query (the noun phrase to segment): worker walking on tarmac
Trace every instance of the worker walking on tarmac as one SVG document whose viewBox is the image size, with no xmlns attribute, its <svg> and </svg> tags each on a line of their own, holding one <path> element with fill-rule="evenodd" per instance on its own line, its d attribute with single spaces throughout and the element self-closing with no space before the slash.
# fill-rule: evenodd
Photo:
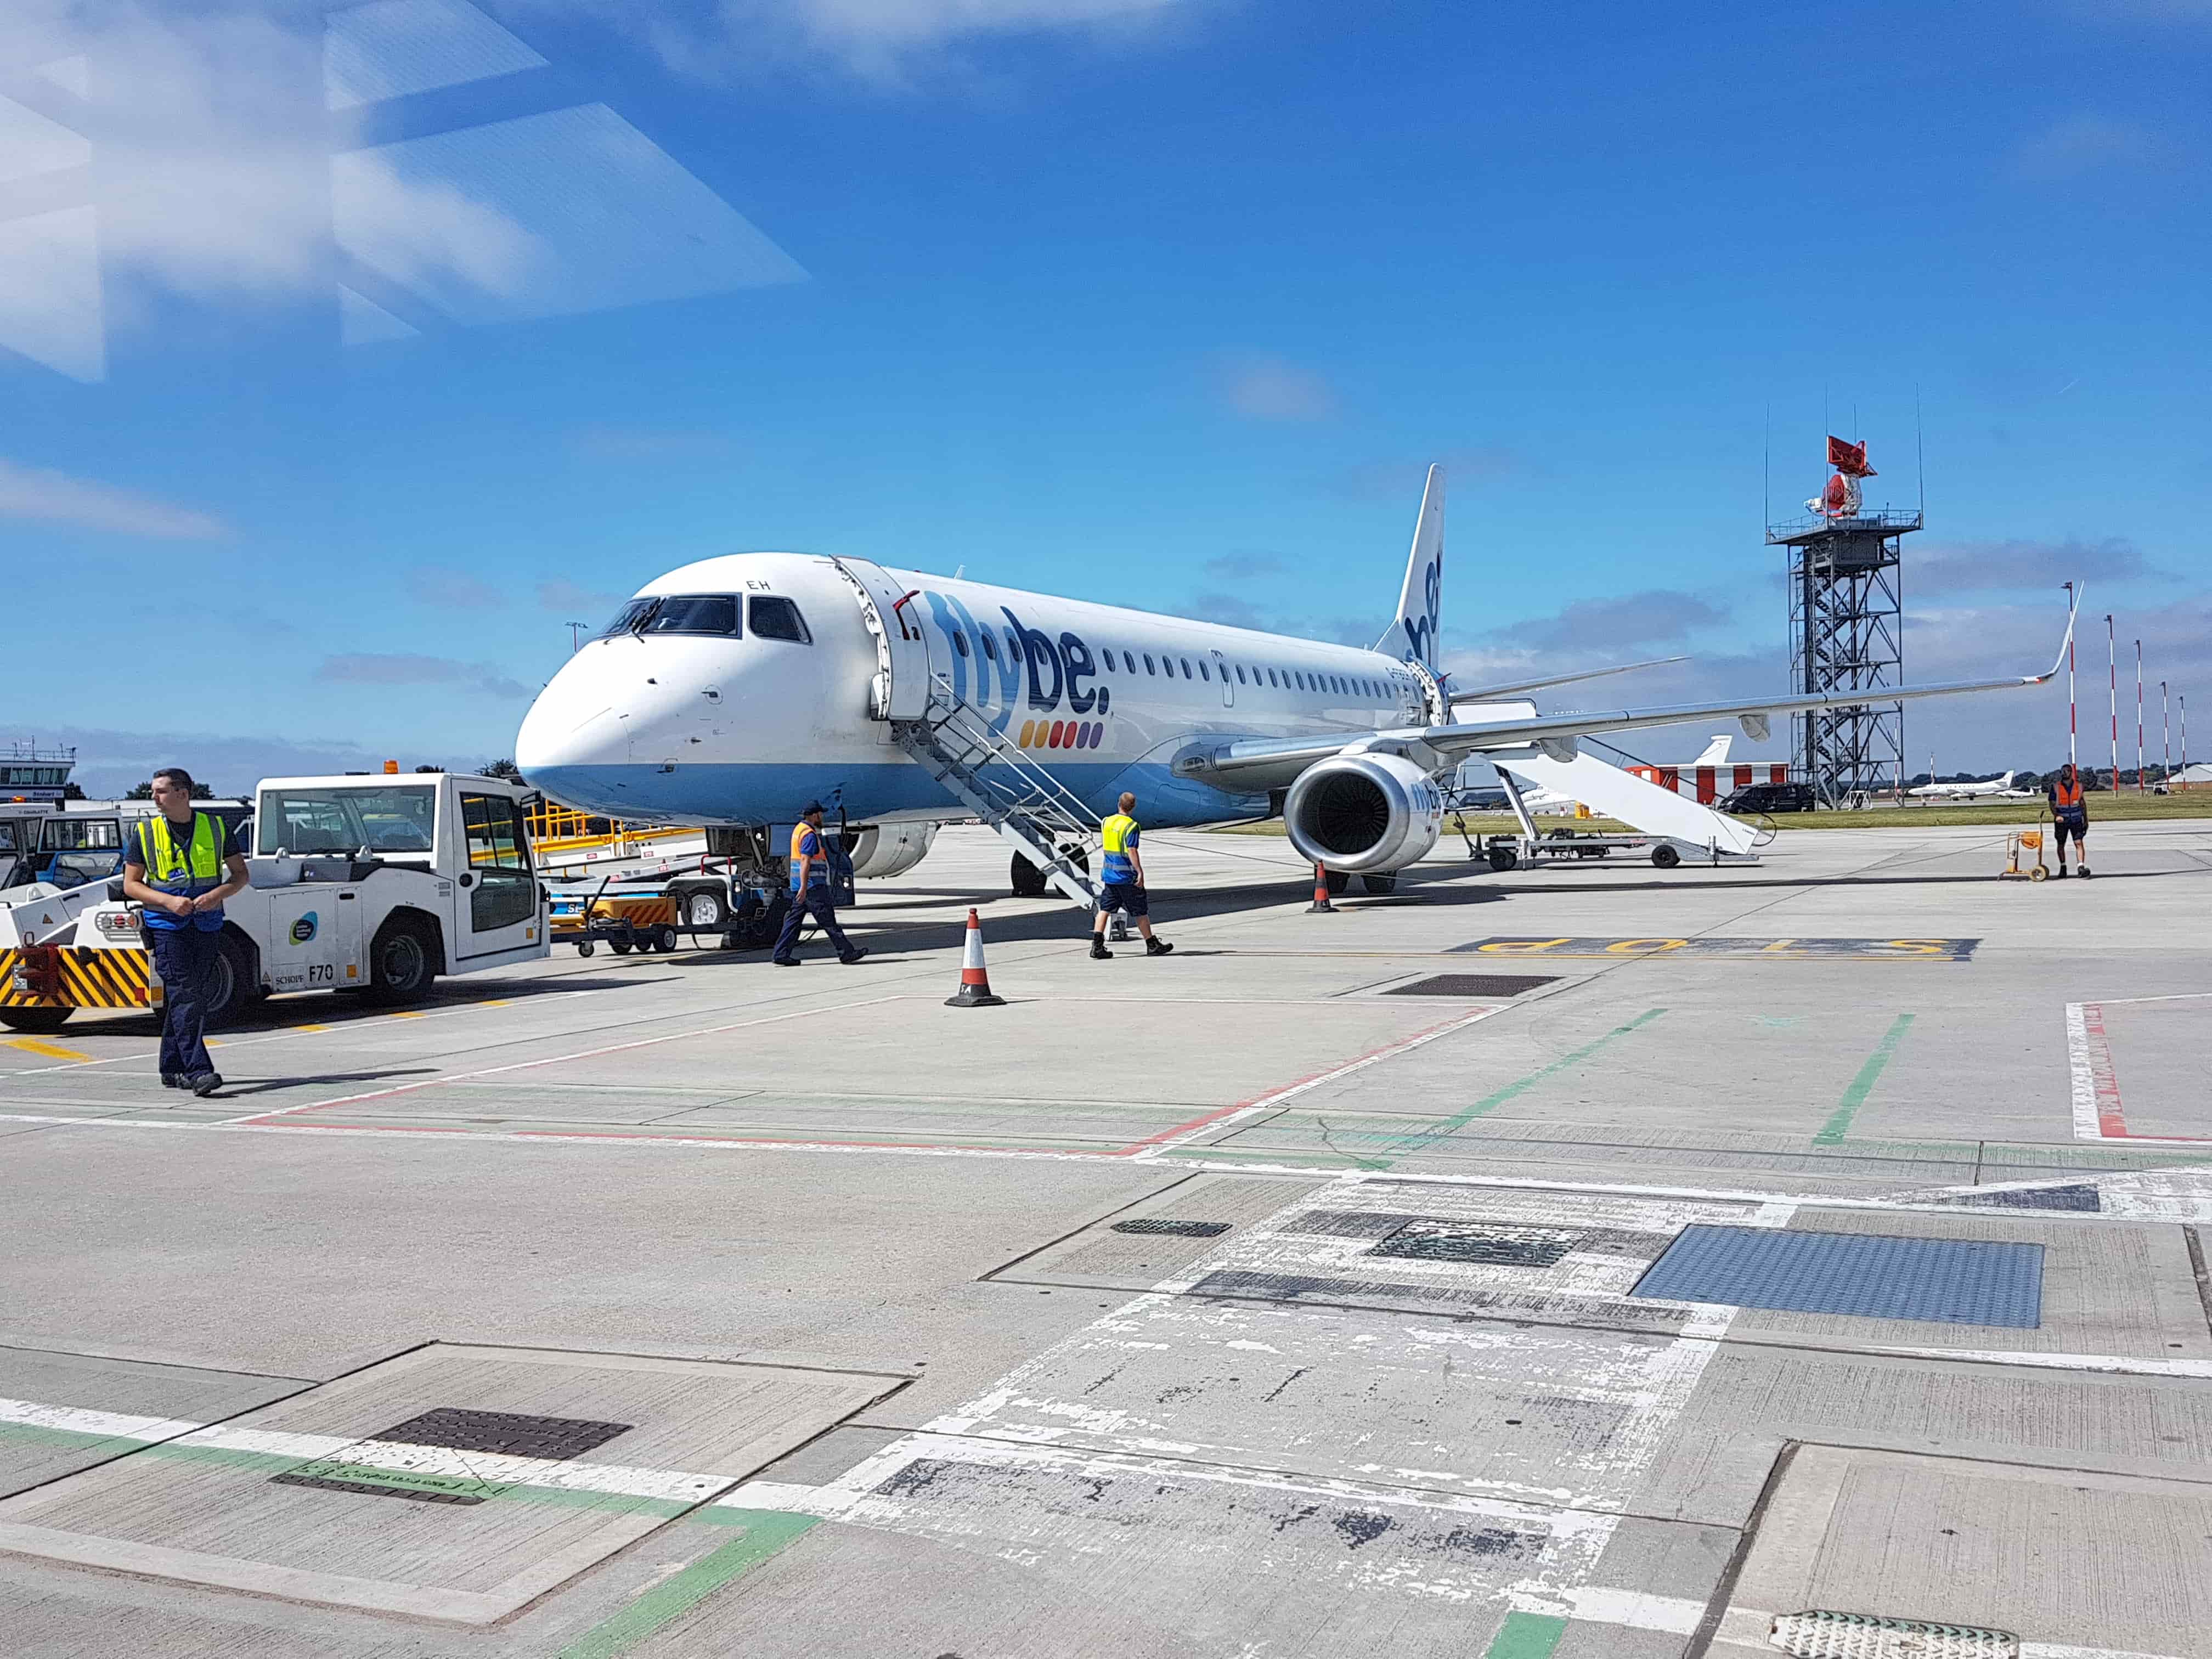
<svg viewBox="0 0 2212 1659">
<path fill-rule="evenodd" d="M 206 1097 L 221 1086 L 203 1037 L 218 963 L 224 920 L 223 900 L 248 885 L 247 868 L 228 826 L 214 814 L 192 808 L 191 775 L 181 768 L 165 768 L 153 774 L 151 794 L 159 811 L 138 822 L 124 856 L 124 895 L 143 907 L 143 931 L 164 991 L 159 1069 L 163 1087 L 188 1088 L 197 1096 Z"/>
<path fill-rule="evenodd" d="M 1143 938 L 1147 956 L 1165 955 L 1174 946 L 1154 937 L 1149 917 L 1146 884 L 1139 850 L 1139 824 L 1131 814 L 1137 800 L 1133 793 L 1124 792 L 1119 798 L 1117 812 L 1102 821 L 1101 834 L 1103 855 L 1102 885 L 1089 955 L 1094 959 L 1111 959 L 1112 953 L 1106 948 L 1104 935 L 1109 915 L 1117 909 L 1134 921 Z"/>
<path fill-rule="evenodd" d="M 777 966 L 802 965 L 793 953 L 805 919 L 811 912 L 836 951 L 842 963 L 859 963 L 868 952 L 854 945 L 836 920 L 832 892 L 830 849 L 822 829 L 824 807 L 818 802 L 810 802 L 801 809 L 800 821 L 794 826 L 790 846 L 791 900 L 772 958 Z"/>
<path fill-rule="evenodd" d="M 2083 787 L 2074 763 L 2064 764 L 2045 789 L 2055 830 L 2057 868 L 2054 873 L 2058 879 L 2067 877 L 2066 850 L 2068 837 L 2071 836 L 2075 843 L 2078 876 L 2087 879 L 2093 873 L 2086 862 L 2087 811 Z"/>
</svg>

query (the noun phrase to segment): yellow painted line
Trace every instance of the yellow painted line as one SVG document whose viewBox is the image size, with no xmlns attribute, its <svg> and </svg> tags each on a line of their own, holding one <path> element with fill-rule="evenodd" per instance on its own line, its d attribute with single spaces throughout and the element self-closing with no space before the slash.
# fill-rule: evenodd
<svg viewBox="0 0 2212 1659">
<path fill-rule="evenodd" d="M 46 1057 L 75 1061 L 87 1061 L 94 1058 L 88 1054 L 33 1038 L 7 1038 L 8 1046 Z"/>
<path fill-rule="evenodd" d="M 392 1018 L 410 1019 L 419 1019 L 426 1017 L 426 1013 L 422 1011 L 399 1010 L 392 1012 L 387 1017 Z"/>
<path fill-rule="evenodd" d="M 305 1024 L 289 1028 L 293 1030 L 301 1032 L 318 1033 L 326 1031 L 331 1028 L 325 1025 L 315 1024 Z"/>
</svg>

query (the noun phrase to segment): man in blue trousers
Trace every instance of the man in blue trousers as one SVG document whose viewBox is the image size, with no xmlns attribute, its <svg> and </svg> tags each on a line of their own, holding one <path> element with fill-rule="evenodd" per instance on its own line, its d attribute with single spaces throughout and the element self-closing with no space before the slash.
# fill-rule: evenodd
<svg viewBox="0 0 2212 1659">
<path fill-rule="evenodd" d="M 793 953 L 805 919 L 811 912 L 836 951 L 841 962 L 849 964 L 860 961 L 867 951 L 854 945 L 836 920 L 832 894 L 830 850 L 822 828 L 824 809 L 819 802 L 810 802 L 801 811 L 800 820 L 794 827 L 790 847 L 791 900 L 773 956 L 776 966 L 801 965 Z"/>
<path fill-rule="evenodd" d="M 162 1085 L 206 1097 L 222 1085 L 204 1042 L 204 1025 L 214 984 L 224 921 L 223 900 L 248 885 L 246 865 L 223 820 L 191 806 L 192 779 L 182 768 L 164 768 L 152 776 L 152 799 L 160 811 L 137 823 L 125 852 L 124 895 L 143 908 L 143 930 L 164 990 L 159 1068 Z"/>
</svg>

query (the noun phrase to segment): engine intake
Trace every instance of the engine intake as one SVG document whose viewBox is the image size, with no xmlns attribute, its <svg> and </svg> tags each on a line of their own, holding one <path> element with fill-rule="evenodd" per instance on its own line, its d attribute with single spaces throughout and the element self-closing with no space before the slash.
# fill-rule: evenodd
<svg viewBox="0 0 2212 1659">
<path fill-rule="evenodd" d="M 1379 873 L 1398 870 L 1417 862 L 1434 847 L 1440 833 L 1443 809 L 1442 795 L 1424 769 L 1401 757 L 1382 753 L 1339 756 L 1309 767 L 1292 784 L 1283 808 L 1290 842 L 1304 859 L 1346 873 Z"/>
<path fill-rule="evenodd" d="M 930 850 L 939 826 L 933 823 L 903 823 L 861 826 L 847 832 L 845 848 L 854 861 L 855 878 L 882 878 L 900 875 L 917 866 Z"/>
</svg>

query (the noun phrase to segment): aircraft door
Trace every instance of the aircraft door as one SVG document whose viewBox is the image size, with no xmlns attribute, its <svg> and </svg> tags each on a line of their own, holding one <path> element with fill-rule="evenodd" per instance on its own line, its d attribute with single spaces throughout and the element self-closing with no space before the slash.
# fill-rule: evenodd
<svg viewBox="0 0 2212 1659">
<path fill-rule="evenodd" d="M 830 561 L 855 590 L 866 623 L 876 643 L 878 665 L 869 690 L 869 717 L 885 721 L 920 719 L 926 711 L 930 694 L 929 649 L 923 621 L 910 601 L 914 595 L 896 584 L 882 568 L 869 561 L 839 557 Z"/>
<path fill-rule="evenodd" d="M 1214 649 L 1211 653 L 1220 684 L 1224 706 L 1230 708 L 1235 706 L 1234 684 L 1232 678 L 1233 670 L 1222 652 Z"/>
</svg>

